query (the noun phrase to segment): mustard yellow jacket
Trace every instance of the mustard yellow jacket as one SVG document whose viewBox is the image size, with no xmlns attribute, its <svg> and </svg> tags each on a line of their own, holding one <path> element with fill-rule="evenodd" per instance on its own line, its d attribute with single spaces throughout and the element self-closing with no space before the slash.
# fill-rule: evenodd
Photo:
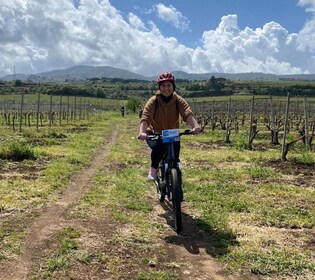
<svg viewBox="0 0 315 280">
<path fill-rule="evenodd" d="M 192 115 L 193 113 L 188 103 L 180 96 L 174 92 L 171 100 L 166 104 L 161 98 L 161 94 L 158 92 L 156 95 L 151 97 L 147 102 L 144 108 L 142 116 L 141 121 L 146 121 L 148 124 L 148 130 L 153 132 L 160 133 L 162 130 L 179 128 L 179 115 L 186 122 L 189 115 Z M 156 100 L 159 103 L 156 106 Z"/>
</svg>

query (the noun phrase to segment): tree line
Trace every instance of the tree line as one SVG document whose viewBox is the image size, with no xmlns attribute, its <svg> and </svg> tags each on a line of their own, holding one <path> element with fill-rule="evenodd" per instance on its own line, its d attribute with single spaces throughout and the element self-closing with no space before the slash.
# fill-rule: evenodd
<svg viewBox="0 0 315 280">
<path fill-rule="evenodd" d="M 39 92 L 42 94 L 62 96 L 78 96 L 119 99 L 127 99 L 131 97 L 137 97 L 145 99 L 151 96 L 157 89 L 156 81 L 132 80 L 102 78 L 104 79 L 96 78 L 86 80 L 58 82 L 45 82 L 43 83 L 37 82 L 16 80 L 11 82 L 0 82 L 0 94 L 20 94 L 21 92 L 29 94 L 36 94 Z M 177 79 L 176 83 L 178 92 L 183 96 L 191 98 L 213 96 L 225 96 L 241 94 L 244 95 L 253 95 L 285 96 L 289 93 L 292 96 L 315 97 L 315 82 L 297 81 L 234 81 L 224 78 L 211 76 L 210 79 L 201 81 L 195 80 Z"/>
</svg>

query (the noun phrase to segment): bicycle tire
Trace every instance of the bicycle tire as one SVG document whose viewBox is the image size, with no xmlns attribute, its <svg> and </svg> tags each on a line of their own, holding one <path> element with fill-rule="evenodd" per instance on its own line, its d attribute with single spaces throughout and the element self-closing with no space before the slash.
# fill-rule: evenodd
<svg viewBox="0 0 315 280">
<path fill-rule="evenodd" d="M 157 196 L 160 202 L 164 202 L 166 193 L 166 185 L 164 180 L 163 179 L 162 168 L 159 167 L 158 169 L 157 180 L 156 178 L 157 184 L 156 182 L 157 190 Z"/>
<path fill-rule="evenodd" d="M 181 232 L 182 228 L 181 205 L 181 192 L 180 188 L 181 188 L 177 170 L 176 168 L 171 168 L 170 179 L 171 186 L 172 198 L 173 215 L 174 221 L 174 226 L 177 233 Z"/>
</svg>

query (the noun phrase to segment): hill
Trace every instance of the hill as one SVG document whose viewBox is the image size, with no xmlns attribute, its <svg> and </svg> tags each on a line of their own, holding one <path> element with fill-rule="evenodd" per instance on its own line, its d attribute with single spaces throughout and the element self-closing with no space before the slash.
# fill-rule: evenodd
<svg viewBox="0 0 315 280">
<path fill-rule="evenodd" d="M 155 80 L 156 76 L 149 77 L 126 70 L 107 66 L 92 66 L 81 65 L 68 68 L 49 71 L 30 75 L 22 74 L 8 75 L 0 78 L 0 80 L 9 81 L 18 79 L 21 80 L 29 80 L 41 82 L 42 81 L 69 81 L 82 80 L 94 78 L 110 78 L 140 80 Z M 221 77 L 231 80 L 237 80 L 270 81 L 286 80 L 305 81 L 315 81 L 315 74 L 280 75 L 261 73 L 207 73 L 199 74 L 189 73 L 182 71 L 172 71 L 177 79 L 194 80 L 207 80 L 211 78 L 211 76 L 215 76 L 216 78 Z"/>
<path fill-rule="evenodd" d="M 315 81 L 315 74 L 305 74 L 285 75 L 281 75 L 262 73 L 249 72 L 247 73 L 215 73 L 195 74 L 191 74 L 181 71 L 174 71 L 173 73 L 177 79 L 198 80 L 209 80 L 213 75 L 217 78 L 222 77 L 231 80 L 242 80 L 251 81 L 249 80 L 258 81 L 274 81 L 285 80 L 306 81 Z"/>
<path fill-rule="evenodd" d="M 92 66 L 80 65 L 64 69 L 53 70 L 51 71 L 28 75 L 23 74 L 9 75 L 2 77 L 1 79 L 6 81 L 18 79 L 22 80 L 45 81 L 54 81 L 77 80 L 82 80 L 94 78 L 113 78 L 126 79 L 147 80 L 148 78 L 139 74 L 134 73 L 126 70 L 107 66 Z"/>
</svg>

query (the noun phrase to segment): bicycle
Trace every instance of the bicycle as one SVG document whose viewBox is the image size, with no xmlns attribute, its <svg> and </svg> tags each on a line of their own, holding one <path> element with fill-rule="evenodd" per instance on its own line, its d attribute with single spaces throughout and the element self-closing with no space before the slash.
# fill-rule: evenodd
<svg viewBox="0 0 315 280">
<path fill-rule="evenodd" d="M 162 160 L 160 161 L 155 182 L 154 180 L 157 190 L 157 195 L 160 202 L 164 202 L 166 196 L 168 196 L 168 199 L 172 202 L 172 206 L 174 222 L 174 227 L 177 233 L 180 233 L 182 229 L 181 208 L 181 203 L 183 200 L 182 179 L 179 159 L 175 158 L 174 149 L 173 143 L 180 140 L 180 136 L 193 134 L 192 130 L 186 130 L 180 133 L 178 129 L 172 129 L 168 130 L 163 130 L 161 134 L 147 134 L 147 140 L 156 140 L 161 139 L 166 146 L 165 153 Z"/>
</svg>

